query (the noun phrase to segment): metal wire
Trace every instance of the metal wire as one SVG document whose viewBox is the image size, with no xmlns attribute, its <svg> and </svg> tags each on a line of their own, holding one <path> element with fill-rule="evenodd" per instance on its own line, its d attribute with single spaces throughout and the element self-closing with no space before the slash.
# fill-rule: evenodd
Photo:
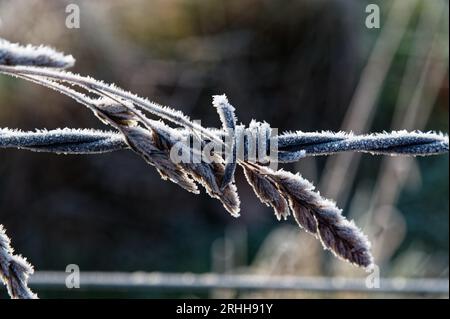
<svg viewBox="0 0 450 319">
<path fill-rule="evenodd" d="M 24 149 L 37 152 L 44 152 L 72 154 L 94 154 L 116 151 L 128 148 L 122 134 L 117 133 L 86 129 L 60 129 L 47 131 L 47 130 L 32 132 L 25 132 L 7 129 L 0 129 L 0 148 L 13 148 Z"/>
<path fill-rule="evenodd" d="M 380 293 L 449 295 L 449 279 L 413 279 L 391 278 L 380 278 L 380 287 L 368 288 L 365 279 L 345 278 L 315 277 L 280 276 L 271 276 L 244 274 L 219 274 L 209 273 L 203 274 L 181 273 L 150 273 L 138 272 L 134 273 L 114 272 L 80 272 L 80 288 L 85 290 L 136 289 L 166 289 L 182 291 L 221 289 L 230 289 L 250 291 L 272 290 L 283 291 L 332 292 L 354 292 L 375 294 Z M 47 271 L 39 271 L 30 278 L 30 285 L 37 289 L 66 289 L 65 283 L 68 273 Z"/>
<path fill-rule="evenodd" d="M 445 153 L 449 151 L 448 136 L 435 133 L 411 132 L 397 132 L 363 135 L 355 135 L 343 133 L 322 132 L 310 133 L 296 132 L 278 136 L 278 146 L 279 154 L 293 153 L 304 151 L 304 156 L 327 155 L 349 151 L 385 155 L 406 155 L 421 156 Z M 16 148 L 39 152 L 45 152 L 75 154 L 92 154 L 110 152 L 129 148 L 122 134 L 88 129 L 63 129 L 44 131 L 28 132 L 6 129 L 0 129 L 0 148 Z"/>
</svg>

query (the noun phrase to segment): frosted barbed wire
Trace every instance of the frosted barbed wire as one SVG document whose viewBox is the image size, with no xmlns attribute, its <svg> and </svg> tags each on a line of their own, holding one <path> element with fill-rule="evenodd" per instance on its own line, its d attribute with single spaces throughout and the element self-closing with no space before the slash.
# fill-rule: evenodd
<svg viewBox="0 0 450 319">
<path fill-rule="evenodd" d="M 107 132 L 98 130 L 84 129 L 72 129 L 66 128 L 47 131 L 43 130 L 32 132 L 25 132 L 17 130 L 7 129 L 0 129 L 0 148 L 15 148 L 24 149 L 37 152 L 48 152 L 60 154 L 62 153 L 71 154 L 93 154 L 110 152 L 128 148 L 126 143 L 122 134 L 113 132 Z"/>
<path fill-rule="evenodd" d="M 278 135 L 279 151 L 279 162 L 291 162 L 289 155 L 303 150 L 305 156 L 327 155 L 349 151 L 370 153 L 376 155 L 404 155 L 423 156 L 447 153 L 449 149 L 448 136 L 440 133 L 395 131 L 395 132 L 364 135 L 356 135 L 344 133 L 322 132 L 311 133 L 305 132 L 300 132 Z M 40 152 L 79 154 L 93 154 L 111 152 L 129 148 L 123 137 L 120 133 L 88 129 L 67 129 L 45 130 L 33 132 L 26 132 L 8 129 L 0 129 L 0 148 L 20 148 Z"/>
<path fill-rule="evenodd" d="M 374 155 L 406 155 L 423 156 L 447 153 L 449 150 L 449 145 L 448 136 L 441 133 L 414 131 L 410 132 L 404 130 L 398 131 L 378 133 L 374 133 L 366 135 L 355 135 L 351 133 L 326 131 L 322 132 L 302 132 L 284 133 L 278 137 L 279 148 L 284 151 L 289 152 L 303 150 L 306 152 L 305 156 L 325 155 L 329 155 L 341 152 L 350 151 L 370 153 Z"/>
<path fill-rule="evenodd" d="M 0 278 L 6 286 L 10 297 L 16 299 L 34 299 L 38 297 L 28 288 L 27 284 L 29 275 L 33 274 L 34 270 L 32 266 L 28 263 L 26 259 L 19 255 L 14 255 L 14 251 L 11 246 L 11 242 L 5 231 L 4 227 L 0 223 Z"/>
<path fill-rule="evenodd" d="M 13 43 L 0 38 L 0 65 L 21 66 L 34 66 L 56 68 L 68 68 L 74 66 L 75 60 L 72 55 L 66 55 L 51 48 L 43 45 L 38 46 L 28 45 L 25 46 Z"/>
</svg>

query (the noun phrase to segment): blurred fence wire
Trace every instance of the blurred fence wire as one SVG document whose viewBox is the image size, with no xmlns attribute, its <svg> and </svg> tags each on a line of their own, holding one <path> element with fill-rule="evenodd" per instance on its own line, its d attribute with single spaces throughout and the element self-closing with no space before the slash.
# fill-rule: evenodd
<svg viewBox="0 0 450 319">
<path fill-rule="evenodd" d="M 272 290 L 281 291 L 333 292 L 347 292 L 377 294 L 377 293 L 404 294 L 449 295 L 449 279 L 423 279 L 383 278 L 379 280 L 379 288 L 367 288 L 366 279 L 355 278 L 283 276 L 271 276 L 247 274 L 221 274 L 207 273 L 203 274 L 181 273 L 163 273 L 155 272 L 151 273 L 139 272 L 130 273 L 120 272 L 81 272 L 80 277 L 80 288 L 86 290 L 101 290 L 124 289 L 128 290 L 139 289 L 164 289 L 180 291 L 223 289 L 231 289 L 241 291 L 268 291 Z M 37 290 L 55 290 L 66 289 L 66 279 L 69 273 L 52 271 L 39 271 L 30 278 L 30 285 Z"/>
</svg>

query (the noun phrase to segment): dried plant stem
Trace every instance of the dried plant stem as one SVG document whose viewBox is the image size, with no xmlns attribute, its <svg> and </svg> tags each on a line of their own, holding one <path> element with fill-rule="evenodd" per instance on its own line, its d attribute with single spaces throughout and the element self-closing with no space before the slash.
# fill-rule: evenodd
<svg viewBox="0 0 450 319">
<path fill-rule="evenodd" d="M 29 275 L 33 274 L 34 271 L 32 266 L 28 263 L 26 259 L 19 255 L 14 255 L 14 251 L 10 244 L 10 240 L 6 234 L 2 224 L 0 224 L 0 278 L 6 286 L 10 297 L 14 299 L 36 299 L 37 295 L 30 290 L 27 285 Z"/>
<path fill-rule="evenodd" d="M 151 113 L 162 118 L 189 129 L 193 132 L 198 132 L 202 134 L 206 137 L 217 142 L 222 143 L 222 141 L 218 139 L 207 130 L 191 120 L 181 112 L 171 108 L 163 106 L 140 97 L 130 92 L 128 92 L 111 84 L 107 84 L 89 77 L 85 77 L 65 71 L 30 67 L 16 66 L 8 66 L 0 65 L 0 72 L 12 75 L 24 75 L 39 76 L 78 85 L 87 90 L 97 93 L 108 93 L 131 102 Z"/>
</svg>

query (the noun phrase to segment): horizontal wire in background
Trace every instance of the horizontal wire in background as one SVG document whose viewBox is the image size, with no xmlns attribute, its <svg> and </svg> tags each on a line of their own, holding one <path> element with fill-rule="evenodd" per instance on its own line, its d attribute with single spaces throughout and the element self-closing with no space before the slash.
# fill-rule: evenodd
<svg viewBox="0 0 450 319">
<path fill-rule="evenodd" d="M 248 290 L 306 291 L 311 292 L 349 292 L 374 294 L 379 293 L 418 294 L 449 295 L 449 278 L 437 278 L 433 279 L 427 278 L 415 279 L 393 278 L 380 278 L 380 288 L 367 288 L 365 279 L 348 278 L 282 276 L 270 276 L 246 274 L 222 274 L 206 273 L 202 274 L 182 273 L 163 273 L 155 272 L 151 273 L 137 272 L 133 273 L 117 272 L 80 272 L 80 288 L 86 290 L 133 289 L 167 289 L 184 291 L 191 290 L 225 289 Z M 37 288 L 54 290 L 61 289 L 67 289 L 65 284 L 68 273 L 49 271 L 37 271 L 30 279 L 30 285 Z"/>
</svg>

